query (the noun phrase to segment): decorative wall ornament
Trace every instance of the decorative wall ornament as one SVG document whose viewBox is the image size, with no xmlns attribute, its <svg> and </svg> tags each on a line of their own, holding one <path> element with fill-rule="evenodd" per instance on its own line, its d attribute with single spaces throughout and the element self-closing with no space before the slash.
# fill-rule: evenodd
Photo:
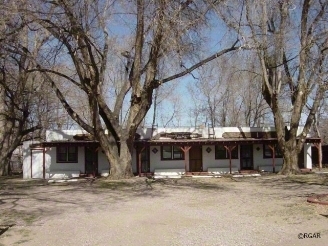
<svg viewBox="0 0 328 246">
<path fill-rule="evenodd" d="M 213 150 L 209 147 L 207 147 L 206 150 L 207 153 L 209 153 Z"/>
<path fill-rule="evenodd" d="M 152 149 L 152 151 L 155 155 L 158 151 L 158 150 L 156 147 Z"/>
</svg>

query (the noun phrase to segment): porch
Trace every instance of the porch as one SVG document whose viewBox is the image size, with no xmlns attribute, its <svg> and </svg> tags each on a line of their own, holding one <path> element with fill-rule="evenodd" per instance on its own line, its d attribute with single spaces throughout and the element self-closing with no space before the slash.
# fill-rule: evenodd
<svg viewBox="0 0 328 246">
<path fill-rule="evenodd" d="M 135 159 L 135 173 L 140 176 L 146 176 L 155 175 L 157 169 L 163 169 L 173 170 L 175 169 L 184 170 L 184 175 L 215 175 L 239 173 L 247 173 L 276 172 L 280 171 L 283 164 L 283 160 L 277 147 L 277 138 L 267 139 L 242 139 L 174 139 L 152 140 L 142 140 L 135 143 L 136 154 Z M 309 152 L 310 144 L 320 141 L 320 139 L 306 139 L 305 150 L 302 151 L 299 157 L 299 167 L 311 169 L 311 153 Z"/>
<path fill-rule="evenodd" d="M 67 141 L 56 141 L 36 143 L 30 144 L 29 147 L 28 152 L 26 151 L 24 159 L 25 162 L 24 167 L 24 178 L 57 179 L 65 179 L 89 177 L 109 176 L 109 165 L 104 155 L 100 150 L 99 142 L 95 141 L 77 140 Z"/>
</svg>

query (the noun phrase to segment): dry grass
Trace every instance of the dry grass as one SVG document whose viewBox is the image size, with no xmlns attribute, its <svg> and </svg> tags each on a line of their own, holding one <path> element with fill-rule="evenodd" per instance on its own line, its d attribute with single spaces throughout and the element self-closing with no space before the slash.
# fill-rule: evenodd
<svg viewBox="0 0 328 246">
<path fill-rule="evenodd" d="M 37 242 L 57 242 L 50 231 L 55 230 L 61 238 L 66 237 L 67 241 L 73 236 L 68 233 L 72 227 L 72 218 L 78 235 L 74 235 L 74 243 L 79 242 L 84 245 L 86 230 L 92 230 L 96 235 L 94 219 L 98 217 L 98 222 L 111 226 L 112 230 L 118 230 L 113 234 L 107 234 L 109 230 L 95 238 L 100 240 L 104 235 L 119 240 L 129 243 L 128 239 L 130 234 L 124 234 L 126 228 L 125 221 L 128 225 L 136 223 L 138 235 L 146 235 L 150 229 L 147 225 L 152 224 L 151 229 L 159 233 L 152 236 L 149 240 L 169 233 L 171 227 L 180 223 L 176 230 L 180 233 L 194 232 L 196 238 L 201 237 L 196 233 L 195 220 L 200 228 L 204 226 L 209 228 L 203 231 L 211 230 L 217 231 L 218 226 L 230 235 L 233 230 L 237 238 L 252 240 L 263 240 L 262 245 L 269 245 L 260 234 L 240 234 L 244 229 L 249 232 L 260 231 L 264 228 L 272 228 L 271 233 L 281 233 L 295 236 L 295 242 L 298 230 L 306 232 L 313 229 L 312 225 L 316 222 L 316 229 L 324 235 L 328 235 L 328 231 L 324 231 L 328 216 L 328 206 L 320 206 L 305 202 L 309 195 L 321 193 L 328 187 L 328 174 L 307 174 L 287 176 L 273 174 L 255 178 L 232 178 L 228 176 L 220 178 L 198 178 L 164 179 L 153 181 L 149 185 L 146 178 L 135 178 L 122 180 L 98 179 L 91 183 L 84 180 L 57 184 L 53 183 L 49 184 L 41 180 L 25 181 L 18 179 L 0 179 L 0 225 L 11 224 L 16 225 L 0 236 L 0 241 L 4 240 L 5 245 L 33 245 Z M 231 237 L 229 245 L 235 245 L 234 237 Z M 189 243 L 182 240 L 180 245 L 185 245 Z M 286 245 L 290 245 L 290 241 L 285 241 Z M 118 236 L 121 231 L 125 236 Z M 99 224 L 98 230 L 103 230 Z M 147 223 L 142 222 L 147 219 Z"/>
<path fill-rule="evenodd" d="M 328 174 L 303 174 L 299 175 L 292 175 L 287 178 L 289 181 L 297 183 L 302 183 L 312 185 L 319 185 L 328 186 Z"/>
</svg>

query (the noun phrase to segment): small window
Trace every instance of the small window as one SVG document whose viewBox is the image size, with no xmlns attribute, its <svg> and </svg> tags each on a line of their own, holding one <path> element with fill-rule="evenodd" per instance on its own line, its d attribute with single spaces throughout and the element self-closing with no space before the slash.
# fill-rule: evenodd
<svg viewBox="0 0 328 246">
<path fill-rule="evenodd" d="M 273 157 L 273 153 L 271 148 L 267 145 L 264 144 L 263 147 L 263 156 L 264 160 L 266 158 L 271 158 Z M 275 150 L 275 158 L 281 158 L 283 157 L 282 153 L 278 147 L 276 143 L 274 146 Z"/>
<path fill-rule="evenodd" d="M 161 149 L 161 159 L 164 160 L 183 160 L 184 158 L 184 153 L 179 146 L 162 146 Z"/>
<path fill-rule="evenodd" d="M 229 159 L 229 154 L 227 150 L 224 146 L 220 145 L 216 145 L 215 148 L 215 159 Z M 236 146 L 231 152 L 231 159 L 238 159 L 238 146 Z"/>
<path fill-rule="evenodd" d="M 167 160 L 172 159 L 172 146 L 162 146 L 162 159 L 163 159 Z"/>
<path fill-rule="evenodd" d="M 57 150 L 57 162 L 64 163 L 74 162 L 74 163 L 78 162 L 78 151 L 76 146 L 60 146 L 56 148 Z"/>
</svg>

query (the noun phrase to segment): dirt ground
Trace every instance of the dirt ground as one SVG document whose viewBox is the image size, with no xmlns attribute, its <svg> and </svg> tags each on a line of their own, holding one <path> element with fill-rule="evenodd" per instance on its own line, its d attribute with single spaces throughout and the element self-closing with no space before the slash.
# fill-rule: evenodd
<svg viewBox="0 0 328 246">
<path fill-rule="evenodd" d="M 288 177 L 277 175 L 268 175 L 259 177 L 237 178 L 226 177 L 218 178 L 185 178 L 177 180 L 161 180 L 147 184 L 144 177 L 121 181 L 97 180 L 91 184 L 87 181 L 49 184 L 43 181 L 26 181 L 19 179 L 0 179 L 0 237 L 0 245 L 146 245 L 288 245 L 328 245 L 328 206 L 307 203 L 307 196 L 328 193 L 328 175 L 307 174 Z"/>
</svg>

